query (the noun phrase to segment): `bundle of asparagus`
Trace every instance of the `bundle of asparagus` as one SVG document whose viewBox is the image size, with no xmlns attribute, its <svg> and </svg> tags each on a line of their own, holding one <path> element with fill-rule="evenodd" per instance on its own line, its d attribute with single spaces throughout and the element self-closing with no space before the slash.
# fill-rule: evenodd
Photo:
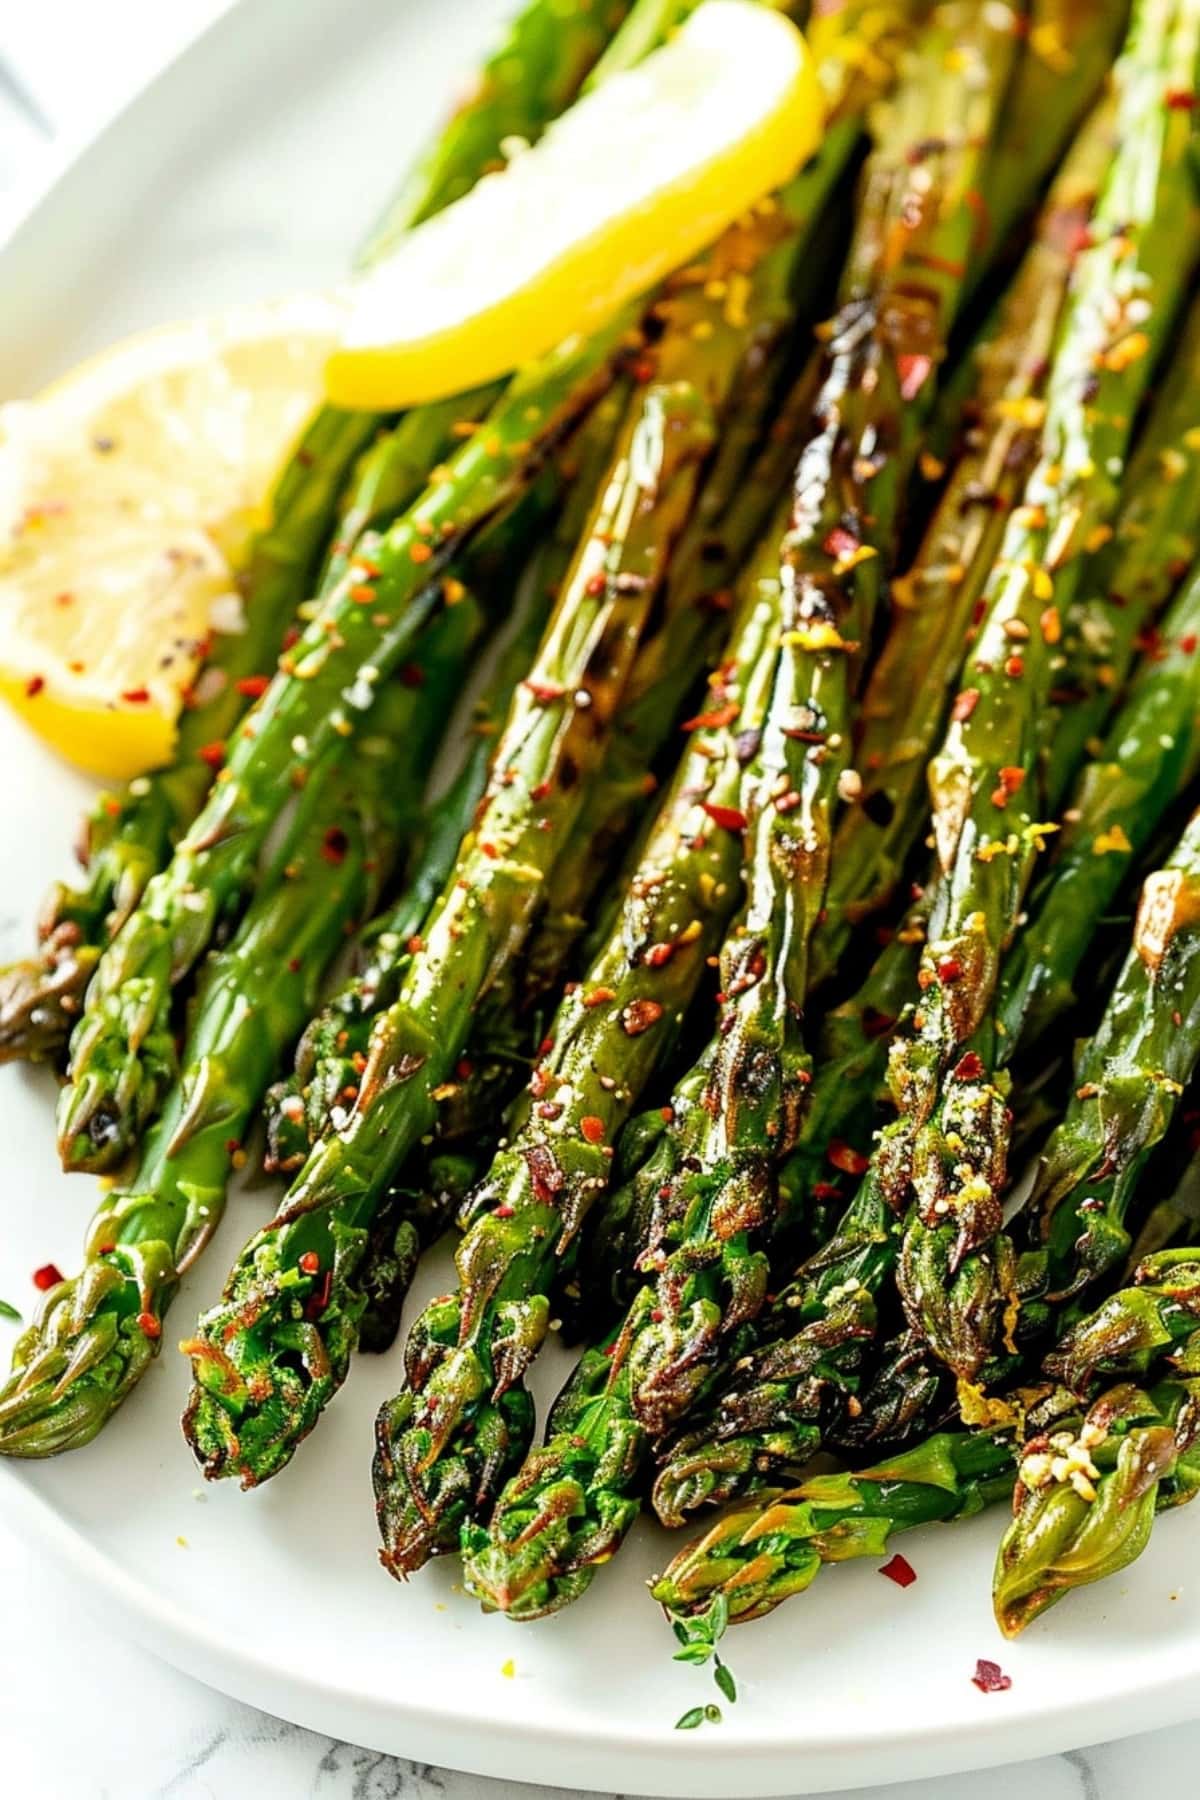
<svg viewBox="0 0 1200 1800">
<path fill-rule="evenodd" d="M 1023 6 L 823 0 L 806 24 L 828 117 L 822 148 L 787 183 L 642 301 L 503 384 L 387 417 L 324 409 L 299 441 L 241 573 L 247 630 L 215 639 L 172 765 L 99 802 L 85 827 L 86 879 L 47 902 L 38 956 L 0 972 L 0 1056 L 59 1062 L 71 1036 L 58 1128 L 65 1167 L 111 1172 L 76 1274 L 52 1288 L 0 1394 L 0 1454 L 39 1457 L 86 1445 L 139 1383 L 266 1115 L 265 1171 L 290 1180 L 182 1346 L 193 1371 L 183 1430 L 206 1475 L 256 1485 L 282 1471 L 351 1373 L 355 1349 L 389 1347 L 419 1258 L 457 1214 L 456 1289 L 430 1302 L 407 1336 L 403 1387 L 378 1413 L 373 1471 L 384 1568 L 399 1577 L 456 1552 L 483 1607 L 527 1621 L 580 1598 L 648 1502 L 664 1525 L 736 1501 L 653 1585 L 690 1659 L 810 1584 L 823 1563 L 881 1554 L 893 1532 L 1017 1498 L 996 1562 L 996 1619 L 1013 1633 L 1075 1586 L 1128 1565 L 1163 1512 L 1200 1486 L 1200 1284 L 1194 1208 L 1160 1192 L 1191 1154 L 1183 1103 L 1200 1046 L 1200 442 L 1196 127 L 1197 1 L 1030 0 Z M 578 8 L 531 0 L 461 111 L 408 179 L 365 253 L 377 257 L 612 71 L 628 69 L 692 10 L 687 0 Z M 589 1340 L 537 1443 L 527 1371 L 560 1318 Z"/>
</svg>

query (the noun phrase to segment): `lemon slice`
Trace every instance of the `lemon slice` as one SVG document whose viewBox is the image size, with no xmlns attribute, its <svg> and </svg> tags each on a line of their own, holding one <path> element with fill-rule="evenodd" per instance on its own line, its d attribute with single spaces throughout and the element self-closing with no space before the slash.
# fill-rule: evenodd
<svg viewBox="0 0 1200 1800">
<path fill-rule="evenodd" d="M 671 41 L 630 71 L 614 75 L 571 107 L 532 149 L 519 149 L 504 170 L 483 177 L 470 193 L 409 233 L 391 255 L 352 288 L 346 330 L 326 369 L 326 395 L 339 405 L 383 410 L 425 401 L 490 381 L 577 333 L 589 333 L 630 299 L 682 264 L 796 168 L 816 148 L 824 121 L 819 88 L 805 41 L 791 21 L 753 0 L 704 0 Z"/>
<path fill-rule="evenodd" d="M 329 299 L 303 298 L 236 309 L 199 323 L 163 328 L 120 344 L 71 372 L 33 401 L 0 406 L 0 691 L 38 734 L 72 762 L 107 779 L 124 779 L 169 759 L 182 699 L 195 676 L 208 630 L 238 629 L 241 613 L 232 571 L 250 532 L 267 519 L 269 489 L 285 453 L 320 397 L 322 367 L 336 336 L 340 314 Z"/>
</svg>

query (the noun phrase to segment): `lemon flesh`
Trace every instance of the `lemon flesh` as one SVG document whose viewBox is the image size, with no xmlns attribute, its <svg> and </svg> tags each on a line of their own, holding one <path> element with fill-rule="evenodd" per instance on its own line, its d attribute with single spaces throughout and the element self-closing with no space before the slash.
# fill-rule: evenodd
<svg viewBox="0 0 1200 1800">
<path fill-rule="evenodd" d="M 277 469 L 321 394 L 321 369 L 336 334 L 337 310 L 330 300 L 305 298 L 240 308 L 196 324 L 169 327 L 128 340 L 75 369 L 33 401 L 0 406 L 0 692 L 40 736 L 75 765 L 109 780 L 126 779 L 169 759 L 179 712 L 198 670 L 210 629 L 237 630 L 243 618 L 233 570 L 251 532 L 268 521 L 268 497 Z"/>
<path fill-rule="evenodd" d="M 628 301 L 680 266 L 798 167 L 817 146 L 824 121 L 819 88 L 805 40 L 790 20 L 753 0 L 705 0 L 668 44 L 582 98 L 553 124 L 534 148 L 519 150 L 504 170 L 483 177 L 469 194 L 414 230 L 352 289 L 345 332 L 326 367 L 326 394 L 335 404 L 380 410 L 416 404 L 488 382 L 576 335 L 590 333 Z"/>
</svg>

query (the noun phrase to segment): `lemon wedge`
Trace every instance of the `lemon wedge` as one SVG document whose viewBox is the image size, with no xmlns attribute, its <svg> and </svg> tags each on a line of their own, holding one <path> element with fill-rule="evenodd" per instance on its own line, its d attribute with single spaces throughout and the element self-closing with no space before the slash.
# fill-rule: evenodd
<svg viewBox="0 0 1200 1800">
<path fill-rule="evenodd" d="M 787 18 L 754 0 L 704 0 L 672 39 L 633 69 L 613 76 L 570 107 L 533 148 L 518 149 L 504 169 L 481 179 L 470 193 L 412 231 L 351 290 L 346 329 L 326 368 L 326 396 L 338 405 L 383 410 L 427 401 L 490 381 L 578 333 L 590 333 L 629 300 L 687 261 L 805 160 L 818 145 L 824 114 L 814 67 L 802 35 Z"/>
<path fill-rule="evenodd" d="M 321 395 L 323 365 L 336 338 L 340 313 L 329 298 L 301 298 L 239 308 L 195 324 L 167 327 L 124 342 L 75 369 L 34 400 L 0 406 L 0 692 L 42 738 L 73 763 L 106 779 L 125 779 L 169 759 L 183 697 L 196 675 L 208 629 L 237 630 L 241 609 L 232 571 L 250 533 L 268 519 L 270 489 L 280 463 Z"/>
</svg>

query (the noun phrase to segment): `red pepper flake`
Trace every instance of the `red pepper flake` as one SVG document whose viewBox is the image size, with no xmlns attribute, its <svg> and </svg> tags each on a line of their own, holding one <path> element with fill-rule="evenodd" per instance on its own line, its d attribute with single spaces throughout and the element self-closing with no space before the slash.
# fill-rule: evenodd
<svg viewBox="0 0 1200 1800">
<path fill-rule="evenodd" d="M 646 357 L 634 362 L 631 370 L 634 380 L 641 384 L 647 383 L 653 379 L 656 372 L 656 365 L 653 359 Z"/>
<path fill-rule="evenodd" d="M 321 853 L 324 859 L 333 866 L 339 866 L 344 860 L 348 850 L 349 840 L 346 832 L 340 827 L 334 826 L 327 829 L 322 840 Z"/>
<path fill-rule="evenodd" d="M 674 943 L 666 942 L 653 944 L 645 951 L 643 959 L 646 966 L 653 968 L 665 966 L 673 957 L 676 947 Z"/>
<path fill-rule="evenodd" d="M 269 683 L 269 677 L 265 675 L 253 675 L 237 679 L 235 685 L 238 693 L 252 700 L 258 699 L 265 691 Z"/>
<path fill-rule="evenodd" d="M 971 1678 L 972 1682 L 981 1692 L 988 1693 L 1006 1691 L 1012 1687 L 1011 1677 L 1004 1673 L 998 1664 L 987 1659 L 977 1659 L 975 1673 Z"/>
<path fill-rule="evenodd" d="M 584 1115 L 580 1121 L 580 1128 L 582 1136 L 590 1145 L 597 1145 L 603 1140 L 605 1133 L 605 1127 L 602 1119 L 594 1115 Z"/>
<path fill-rule="evenodd" d="M 29 698 L 35 697 L 42 692 L 45 686 L 45 678 L 40 675 L 32 675 L 25 684 L 25 695 Z"/>
<path fill-rule="evenodd" d="M 980 698 L 980 690 L 973 688 L 963 689 L 957 696 L 951 710 L 951 718 L 957 722 L 964 722 L 970 718 L 974 711 Z"/>
<path fill-rule="evenodd" d="M 741 833 L 745 831 L 747 823 L 746 815 L 736 808 L 706 802 L 702 802 L 702 809 L 717 826 L 733 833 Z"/>
<path fill-rule="evenodd" d="M 853 1176 L 861 1176 L 869 1166 L 869 1158 L 850 1144 L 840 1139 L 833 1139 L 828 1146 L 827 1156 L 830 1163 L 843 1172 Z"/>
<path fill-rule="evenodd" d="M 985 1072 L 982 1060 L 977 1053 L 968 1051 L 961 1058 L 953 1071 L 953 1076 L 956 1080 L 965 1081 L 976 1081 L 982 1078 Z"/>
<path fill-rule="evenodd" d="M 409 552 L 412 563 L 420 565 L 429 562 L 433 555 L 433 548 L 427 543 L 418 541 L 413 543 Z"/>
<path fill-rule="evenodd" d="M 1014 654 L 1006 659 L 1003 666 L 1005 675 L 1013 679 L 1020 679 L 1024 673 L 1024 662 L 1021 656 Z"/>
<path fill-rule="evenodd" d="M 1169 89 L 1166 94 L 1165 101 L 1168 110 L 1192 111 L 1196 104 L 1196 96 L 1192 91 L 1180 89 Z"/>
<path fill-rule="evenodd" d="M 627 1035 L 634 1036 L 640 1035 L 657 1023 L 663 1017 L 664 1009 L 660 1003 L 649 999 L 639 999 L 628 1004 L 621 1013 L 622 1026 Z"/>
<path fill-rule="evenodd" d="M 523 684 L 536 701 L 540 703 L 546 703 L 563 698 L 566 692 L 565 687 L 556 683 L 539 681 L 527 679 Z"/>
<path fill-rule="evenodd" d="M 292 957 L 288 959 L 286 966 L 289 972 L 295 974 L 299 972 L 302 966 L 302 962 L 300 958 L 296 957 Z"/>
<path fill-rule="evenodd" d="M 938 978 L 945 983 L 951 983 L 961 978 L 963 971 L 961 963 L 956 958 L 943 958 L 936 963 L 936 971 Z"/>
<path fill-rule="evenodd" d="M 382 573 L 382 566 L 376 561 L 358 552 L 354 559 L 356 568 L 366 579 L 377 579 Z"/>
<path fill-rule="evenodd" d="M 546 799 L 552 790 L 552 782 L 547 779 L 538 783 L 530 789 L 530 799 L 536 803 Z"/>
<path fill-rule="evenodd" d="M 933 368 L 933 360 L 929 355 L 921 353 L 905 353 L 897 356 L 897 369 L 900 377 L 901 395 L 907 401 L 914 399 L 930 376 Z"/>
<path fill-rule="evenodd" d="M 493 1216 L 502 1220 L 512 1218 L 515 1210 L 511 1204 L 503 1203 L 493 1209 Z"/>
<path fill-rule="evenodd" d="M 681 729 L 687 733 L 706 729 L 722 729 L 733 723 L 738 716 L 741 707 L 735 702 L 729 702 L 723 706 L 697 715 L 683 722 Z"/>
<path fill-rule="evenodd" d="M 664 1123 L 669 1124 L 673 1123 L 675 1116 L 674 1107 L 670 1104 L 665 1104 L 659 1109 L 660 1115 Z"/>
<path fill-rule="evenodd" d="M 201 747 L 197 752 L 199 759 L 214 769 L 219 769 L 223 766 L 225 758 L 225 751 L 223 743 L 219 741 L 214 741 Z"/>
<path fill-rule="evenodd" d="M 301 1271 L 308 1275 L 316 1275 L 320 1270 L 320 1259 L 317 1252 L 311 1250 L 303 1253 L 298 1260 L 298 1265 Z"/>
<path fill-rule="evenodd" d="M 846 527 L 836 526 L 830 530 L 823 541 L 822 548 L 827 555 L 836 559 L 840 559 L 851 556 L 861 547 L 859 541 Z"/>
<path fill-rule="evenodd" d="M 917 1579 L 917 1573 L 902 1554 L 897 1553 L 877 1571 L 903 1589 L 912 1585 Z"/>
<path fill-rule="evenodd" d="M 1020 790 L 1025 780 L 1025 770 L 1015 766 L 1002 766 L 998 772 L 998 784 L 991 796 L 992 805 L 1001 810 L 1006 808 L 1008 799 Z"/>
<path fill-rule="evenodd" d="M 56 1265 L 52 1263 L 47 1263 L 34 1271 L 32 1279 L 36 1288 L 40 1291 L 45 1292 L 61 1283 L 65 1279 Z"/>
<path fill-rule="evenodd" d="M 150 698 L 149 690 L 143 686 L 123 691 L 120 696 L 122 701 L 129 704 L 146 704 Z"/>
<path fill-rule="evenodd" d="M 842 1197 L 842 1190 L 837 1183 L 814 1182 L 810 1190 L 813 1198 L 819 1201 L 836 1200 Z"/>
<path fill-rule="evenodd" d="M 147 1339 L 156 1340 L 161 1337 L 162 1329 L 161 1321 L 157 1315 L 145 1309 L 137 1314 L 136 1321 L 138 1327 Z"/>
<path fill-rule="evenodd" d="M 299 641 L 301 633 L 299 627 L 293 624 L 288 626 L 284 634 L 281 644 L 281 650 L 285 653 L 293 648 Z"/>
<path fill-rule="evenodd" d="M 368 583 L 354 583 L 349 590 L 349 596 L 351 600 L 360 605 L 369 605 L 374 603 L 375 597 L 375 588 Z M 288 647 L 285 640 L 285 648 Z"/>
<path fill-rule="evenodd" d="M 1196 634 L 1187 634 L 1179 640 L 1179 647 L 1182 653 L 1190 655 L 1196 650 L 1198 640 Z"/>
<path fill-rule="evenodd" d="M 607 1003 L 616 998 L 616 990 L 606 986 L 598 986 L 582 997 L 581 1003 L 585 1008 L 590 1009 Z M 548 1054 L 548 1049 L 553 1047 L 553 1040 L 547 1040 L 539 1054 L 543 1055 Z"/>
<path fill-rule="evenodd" d="M 590 577 L 585 584 L 584 592 L 589 597 L 600 597 L 607 591 L 608 583 L 608 576 L 602 572 L 598 572 Z"/>
</svg>

